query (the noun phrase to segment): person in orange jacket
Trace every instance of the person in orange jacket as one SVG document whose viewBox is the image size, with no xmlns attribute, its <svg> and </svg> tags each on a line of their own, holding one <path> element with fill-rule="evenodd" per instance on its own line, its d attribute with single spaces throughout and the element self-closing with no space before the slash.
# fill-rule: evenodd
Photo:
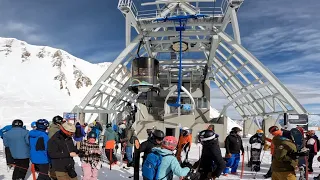
<svg viewBox="0 0 320 180">
<path fill-rule="evenodd" d="M 184 151 L 188 151 L 185 153 L 188 153 L 190 151 L 192 142 L 192 138 L 191 129 L 190 129 L 187 127 L 183 127 L 181 130 L 181 131 L 177 147 L 177 151 L 176 156 L 179 162 L 181 163 L 181 152 L 182 152 L 184 147 L 185 147 Z M 187 145 L 186 147 L 184 146 Z"/>
</svg>

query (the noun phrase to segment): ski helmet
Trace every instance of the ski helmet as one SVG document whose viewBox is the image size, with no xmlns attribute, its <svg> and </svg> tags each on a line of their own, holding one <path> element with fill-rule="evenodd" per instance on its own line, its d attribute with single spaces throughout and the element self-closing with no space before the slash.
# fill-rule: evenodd
<svg viewBox="0 0 320 180">
<path fill-rule="evenodd" d="M 36 127 L 36 121 L 35 121 L 31 123 L 31 127 L 33 128 Z"/>
<path fill-rule="evenodd" d="M 42 130 L 46 130 L 49 126 L 49 122 L 45 119 L 40 119 L 36 121 L 36 125 L 37 129 Z"/>
<path fill-rule="evenodd" d="M 58 115 L 54 117 L 53 116 L 52 122 L 55 124 L 62 124 L 63 120 L 64 119 L 60 116 Z"/>
<path fill-rule="evenodd" d="M 276 126 L 271 126 L 269 129 L 269 133 L 272 133 L 279 130 L 280 129 Z"/>
<path fill-rule="evenodd" d="M 257 133 L 264 133 L 263 130 L 260 129 L 255 132 Z"/>
<path fill-rule="evenodd" d="M 93 138 L 96 139 L 97 138 L 97 134 L 93 131 L 90 131 L 87 136 L 88 140 L 89 138 Z"/>
<path fill-rule="evenodd" d="M 163 131 L 159 130 L 157 130 L 157 129 L 153 131 L 152 136 L 153 137 L 156 139 L 161 140 L 163 140 L 165 136 Z"/>
<path fill-rule="evenodd" d="M 110 123 L 109 122 L 106 126 L 106 128 L 112 127 L 112 124 Z"/>
<path fill-rule="evenodd" d="M 164 148 L 172 151 L 176 149 L 178 143 L 175 137 L 173 136 L 168 136 L 164 137 L 164 138 L 162 142 L 162 147 Z"/>
<path fill-rule="evenodd" d="M 23 121 L 19 119 L 17 119 L 12 122 L 12 127 L 23 127 Z"/>
<path fill-rule="evenodd" d="M 237 133 L 241 131 L 243 131 L 238 127 L 234 127 L 230 130 L 233 132 Z"/>
<path fill-rule="evenodd" d="M 213 140 L 219 136 L 215 134 L 214 131 L 210 130 L 204 130 L 199 133 L 199 138 L 200 142 L 208 142 L 212 140 Z"/>
<path fill-rule="evenodd" d="M 182 135 L 185 136 L 186 136 L 190 134 L 190 129 L 187 127 L 183 127 L 182 130 Z"/>
</svg>

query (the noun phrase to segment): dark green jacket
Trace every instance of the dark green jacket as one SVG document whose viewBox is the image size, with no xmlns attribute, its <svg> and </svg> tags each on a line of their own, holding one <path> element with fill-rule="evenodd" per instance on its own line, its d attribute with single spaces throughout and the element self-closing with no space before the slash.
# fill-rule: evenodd
<svg viewBox="0 0 320 180">
<path fill-rule="evenodd" d="M 276 136 L 272 139 L 272 143 L 274 144 L 274 157 L 272 163 L 272 171 L 277 172 L 290 172 L 288 171 L 294 172 L 295 170 L 295 168 L 298 164 L 298 160 L 294 159 L 292 159 L 289 155 L 290 153 L 294 153 L 297 152 L 297 149 L 295 144 L 290 140 L 284 137 L 280 136 Z"/>
<path fill-rule="evenodd" d="M 49 130 L 48 135 L 50 139 L 56 132 L 60 130 L 60 126 L 55 124 L 51 124 L 49 127 Z"/>
<path fill-rule="evenodd" d="M 111 128 L 113 127 L 110 127 L 106 129 L 104 136 L 104 142 L 103 144 L 105 145 L 107 141 L 112 140 L 116 140 L 114 141 L 119 142 L 119 138 L 117 133 Z"/>
<path fill-rule="evenodd" d="M 133 140 L 133 136 L 135 136 L 135 131 L 132 127 L 130 128 L 125 129 L 126 138 L 124 139 L 127 144 L 128 147 L 132 147 L 134 143 Z"/>
</svg>

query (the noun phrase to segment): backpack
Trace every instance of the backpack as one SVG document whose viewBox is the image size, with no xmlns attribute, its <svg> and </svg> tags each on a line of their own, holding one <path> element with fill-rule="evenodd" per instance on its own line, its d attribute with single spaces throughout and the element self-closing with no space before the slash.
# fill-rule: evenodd
<svg viewBox="0 0 320 180">
<path fill-rule="evenodd" d="M 158 180 L 158 178 L 159 173 L 158 168 L 161 164 L 162 160 L 163 157 L 171 155 L 173 156 L 173 154 L 162 155 L 155 151 L 152 151 L 147 157 L 143 164 L 142 169 L 142 177 L 143 175 L 144 179 L 151 180 Z M 166 178 L 171 172 L 171 170 L 166 176 L 160 179 L 159 180 Z"/>
<path fill-rule="evenodd" d="M 76 127 L 75 136 L 77 138 L 81 138 L 82 136 L 81 127 Z"/>
</svg>

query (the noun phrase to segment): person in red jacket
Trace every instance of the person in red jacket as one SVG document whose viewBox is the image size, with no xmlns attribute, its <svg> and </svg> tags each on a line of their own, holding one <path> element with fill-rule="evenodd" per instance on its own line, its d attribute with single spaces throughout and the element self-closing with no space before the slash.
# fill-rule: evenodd
<svg viewBox="0 0 320 180">
<path fill-rule="evenodd" d="M 191 130 L 189 128 L 185 127 L 183 127 L 181 131 L 181 135 L 180 135 L 177 147 L 177 151 L 176 156 L 179 162 L 181 163 L 181 154 L 183 150 L 187 153 L 190 151 L 192 142 L 192 137 Z M 183 149 L 183 148 L 187 148 L 188 149 Z"/>
</svg>

